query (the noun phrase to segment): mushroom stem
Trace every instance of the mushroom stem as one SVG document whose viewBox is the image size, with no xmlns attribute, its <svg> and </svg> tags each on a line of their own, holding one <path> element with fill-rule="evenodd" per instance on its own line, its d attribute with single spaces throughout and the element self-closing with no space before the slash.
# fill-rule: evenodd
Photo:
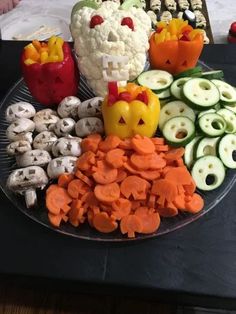
<svg viewBox="0 0 236 314">
<path fill-rule="evenodd" d="M 25 200 L 27 208 L 35 207 L 37 203 L 37 197 L 36 190 L 34 189 L 30 189 L 26 191 L 24 195 L 25 195 Z"/>
</svg>

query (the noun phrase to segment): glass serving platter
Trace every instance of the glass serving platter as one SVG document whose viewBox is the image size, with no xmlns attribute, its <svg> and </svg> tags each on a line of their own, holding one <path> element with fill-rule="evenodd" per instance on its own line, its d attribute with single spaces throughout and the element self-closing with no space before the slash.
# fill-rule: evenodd
<svg viewBox="0 0 236 314">
<path fill-rule="evenodd" d="M 5 112 L 7 107 L 12 104 L 19 101 L 25 101 L 34 105 L 37 111 L 46 108 L 45 106 L 41 105 L 34 100 L 28 90 L 22 78 L 14 85 L 0 105 L 0 185 L 2 190 L 10 201 L 23 213 L 36 222 L 48 228 L 66 235 L 82 239 L 98 241 L 108 241 L 112 242 L 127 241 L 133 241 L 156 237 L 173 231 L 183 227 L 195 221 L 203 216 L 212 209 L 223 199 L 233 186 L 236 180 L 236 171 L 228 170 L 223 184 L 218 189 L 208 192 L 197 191 L 204 199 L 205 205 L 202 211 L 194 215 L 186 213 L 181 213 L 174 217 L 162 219 L 160 227 L 155 233 L 147 235 L 138 234 L 135 239 L 130 239 L 122 235 L 118 230 L 108 234 L 102 234 L 93 229 L 86 223 L 76 228 L 69 224 L 63 224 L 58 228 L 53 227 L 49 222 L 45 205 L 45 189 L 42 191 L 37 190 L 38 200 L 38 207 L 33 209 L 27 209 L 25 205 L 25 201 L 23 196 L 15 194 L 6 187 L 6 181 L 9 175 L 16 167 L 15 158 L 7 156 L 6 147 L 9 142 L 6 136 L 6 130 L 9 124 L 5 121 Z M 94 97 L 94 94 L 88 86 L 85 79 L 81 76 L 78 96 L 82 101 Z M 199 63 L 204 70 L 211 70 L 204 63 L 200 62 Z"/>
</svg>

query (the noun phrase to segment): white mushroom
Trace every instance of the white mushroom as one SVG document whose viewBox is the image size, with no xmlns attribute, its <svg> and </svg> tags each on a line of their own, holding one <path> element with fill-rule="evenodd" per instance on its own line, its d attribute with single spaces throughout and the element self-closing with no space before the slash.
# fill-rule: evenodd
<svg viewBox="0 0 236 314">
<path fill-rule="evenodd" d="M 48 178 L 45 172 L 41 167 L 35 166 L 19 169 L 13 171 L 8 178 L 7 182 L 7 186 L 12 192 L 17 193 L 24 195 L 25 197 L 26 204 L 27 208 L 34 207 L 37 203 L 37 198 L 36 189 L 42 189 L 46 186 L 48 182 Z"/>
<path fill-rule="evenodd" d="M 32 118 L 35 114 L 36 113 L 35 109 L 30 103 L 24 102 L 18 102 L 16 103 L 11 105 L 7 108 L 5 116 L 7 121 L 9 122 L 13 122 L 18 119 L 21 118 Z"/>
<path fill-rule="evenodd" d="M 93 98 L 92 98 L 82 102 L 78 108 L 78 114 L 79 118 L 90 117 L 94 117 L 101 116 L 101 107 L 103 100 L 103 98 L 101 97 L 95 97 Z"/>
<path fill-rule="evenodd" d="M 72 133 L 75 127 L 75 121 L 71 118 L 65 118 L 58 120 L 54 127 L 53 131 L 55 132 L 57 136 L 64 136 L 68 135 Z"/>
<path fill-rule="evenodd" d="M 59 119 L 56 112 L 51 109 L 44 109 L 39 111 L 35 114 L 33 121 L 34 119 L 36 131 L 40 133 L 40 132 L 45 131 L 52 131 L 56 123 Z"/>
<path fill-rule="evenodd" d="M 48 131 L 44 131 L 35 136 L 35 137 L 33 141 L 33 147 L 36 149 L 47 150 L 45 151 L 51 152 L 51 150 L 53 143 L 57 140 L 57 136 L 52 132 Z"/>
<path fill-rule="evenodd" d="M 86 117 L 88 118 L 79 119 L 81 120 L 77 121 L 75 128 L 76 135 L 80 137 L 84 137 L 90 134 L 95 133 L 103 133 L 104 131 L 103 123 L 102 120 L 96 117 Z"/>
<path fill-rule="evenodd" d="M 58 106 L 57 111 L 59 116 L 62 118 L 73 117 L 71 118 L 77 119 L 78 115 L 77 116 L 78 107 L 79 107 L 81 102 L 80 99 L 74 96 L 68 96 L 63 99 Z"/>
<path fill-rule="evenodd" d="M 77 157 L 81 155 L 81 149 L 80 144 L 82 140 L 81 138 L 77 137 L 63 137 L 59 139 L 52 145 L 52 152 L 53 156 L 57 157 L 62 156 L 73 156 Z"/>
<path fill-rule="evenodd" d="M 31 150 L 31 145 L 28 141 L 24 140 L 19 140 L 21 141 L 16 141 L 9 144 L 6 148 L 7 153 L 9 156 L 13 156 L 25 153 L 26 152 Z"/>
<path fill-rule="evenodd" d="M 35 166 L 39 166 L 43 167 L 47 165 L 51 160 L 51 156 L 50 155 L 47 151 L 38 149 L 36 149 L 34 150 L 28 151 L 21 155 L 17 156 L 16 157 L 16 161 L 18 166 L 22 167 Z"/>
<path fill-rule="evenodd" d="M 25 118 L 21 118 L 16 120 L 12 123 L 10 125 L 7 129 L 6 132 L 7 137 L 10 141 L 27 140 L 26 138 L 26 134 L 30 132 L 33 132 L 35 128 L 35 124 L 32 120 Z"/>
<path fill-rule="evenodd" d="M 59 177 L 61 173 L 71 173 L 75 172 L 77 158 L 72 156 L 62 156 L 64 157 L 59 157 L 51 160 L 48 165 L 47 170 L 48 175 L 51 179 L 55 179 Z"/>
</svg>

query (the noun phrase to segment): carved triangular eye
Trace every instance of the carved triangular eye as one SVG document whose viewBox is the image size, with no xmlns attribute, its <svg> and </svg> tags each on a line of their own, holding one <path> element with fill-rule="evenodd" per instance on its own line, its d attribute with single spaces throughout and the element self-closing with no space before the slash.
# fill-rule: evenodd
<svg viewBox="0 0 236 314">
<path fill-rule="evenodd" d="M 182 65 L 183 66 L 187 66 L 187 61 L 185 60 Z"/>
<path fill-rule="evenodd" d="M 138 123 L 138 125 L 142 125 L 145 124 L 145 123 L 142 118 L 141 118 Z"/>
<path fill-rule="evenodd" d="M 171 64 L 170 60 L 168 59 L 166 62 L 166 64 Z"/>
<path fill-rule="evenodd" d="M 126 124 L 126 123 L 123 117 L 121 117 L 119 121 L 120 124 Z"/>
<path fill-rule="evenodd" d="M 56 83 L 60 83 L 58 84 L 63 83 L 62 79 L 60 77 L 56 77 L 55 82 Z"/>
<path fill-rule="evenodd" d="M 89 102 L 87 108 L 90 109 L 92 108 L 91 102 L 90 104 Z"/>
</svg>

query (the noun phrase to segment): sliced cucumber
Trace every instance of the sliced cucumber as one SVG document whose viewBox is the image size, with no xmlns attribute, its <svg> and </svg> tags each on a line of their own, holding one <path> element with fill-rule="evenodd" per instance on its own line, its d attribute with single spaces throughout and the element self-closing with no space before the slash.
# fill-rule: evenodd
<svg viewBox="0 0 236 314">
<path fill-rule="evenodd" d="M 226 127 L 225 132 L 228 133 L 236 133 L 236 116 L 232 111 L 225 108 L 224 108 L 217 111 L 217 114 L 221 115 L 225 120 L 226 122 Z"/>
<path fill-rule="evenodd" d="M 184 78 L 180 78 L 176 80 L 171 84 L 170 91 L 173 96 L 178 99 L 181 99 L 181 94 L 182 88 L 186 81 L 187 81 L 192 78 L 188 77 L 182 77 Z"/>
<path fill-rule="evenodd" d="M 210 109 L 205 111 L 199 112 L 198 117 L 198 119 L 202 117 L 204 114 L 210 113 L 214 113 L 217 111 L 214 109 Z"/>
<path fill-rule="evenodd" d="M 194 122 L 190 119 L 186 117 L 182 116 L 178 116 L 170 119 L 164 124 L 162 132 L 164 137 L 169 145 L 176 147 L 184 146 L 186 145 L 194 138 L 195 134 L 195 127 Z"/>
<path fill-rule="evenodd" d="M 158 93 L 168 88 L 169 88 L 173 81 L 173 76 L 169 73 L 165 71 L 159 70 L 152 70 L 141 73 L 138 77 L 137 80 L 139 84 L 139 85 L 144 86 L 149 88 L 155 92 Z"/>
<path fill-rule="evenodd" d="M 230 110 L 236 114 L 236 103 L 234 103 L 232 104 L 224 105 L 225 108 L 229 110 Z"/>
<path fill-rule="evenodd" d="M 216 85 L 220 92 L 220 99 L 222 103 L 228 104 L 236 102 L 236 89 L 232 86 L 229 84 L 225 82 L 220 80 L 215 80 L 215 79 L 211 81 Z"/>
<path fill-rule="evenodd" d="M 176 75 L 174 75 L 175 79 L 178 79 L 184 77 L 201 77 L 202 75 L 202 68 L 200 66 L 196 66 L 196 67 L 189 69 L 180 73 Z"/>
<path fill-rule="evenodd" d="M 217 79 L 222 80 L 224 78 L 224 74 L 222 70 L 217 70 L 213 71 L 210 71 L 202 73 L 202 77 L 210 80 Z"/>
<path fill-rule="evenodd" d="M 194 158 L 197 159 L 203 156 L 209 155 L 214 156 L 218 155 L 217 154 L 217 144 L 219 141 L 220 137 L 215 137 L 217 138 L 202 138 L 199 142 L 194 153 Z"/>
<path fill-rule="evenodd" d="M 194 111 L 183 102 L 181 101 L 172 101 L 168 103 L 163 107 L 162 108 L 160 112 L 159 124 L 159 128 L 162 129 L 165 123 L 170 119 L 177 116 L 184 116 L 190 118 L 194 123 L 195 119 L 195 115 Z"/>
<path fill-rule="evenodd" d="M 193 139 L 185 146 L 184 161 L 185 165 L 190 169 L 193 163 L 194 159 L 194 155 L 195 147 L 202 138 L 201 136 L 198 136 Z"/>
<path fill-rule="evenodd" d="M 234 134 L 227 134 L 221 139 L 219 143 L 218 150 L 219 156 L 222 161 L 227 168 L 236 169 L 236 135 Z"/>
<path fill-rule="evenodd" d="M 98 2 L 97 4 L 96 1 L 92 0 L 83 0 L 78 2 L 73 6 L 71 14 L 71 20 L 76 12 L 84 7 L 89 7 L 96 10 L 99 8 Z"/>
<path fill-rule="evenodd" d="M 209 113 L 204 115 L 198 120 L 198 124 L 200 129 L 206 136 L 211 137 L 216 137 L 220 136 L 225 132 L 226 126 L 227 125 L 225 119 L 221 116 L 216 113 Z"/>
<path fill-rule="evenodd" d="M 171 94 L 170 93 L 170 89 L 169 88 L 159 93 L 156 93 L 156 94 L 160 100 L 164 100 L 170 98 Z"/>
<path fill-rule="evenodd" d="M 134 6 L 135 7 L 142 8 L 142 2 L 138 0 L 126 0 L 121 4 L 120 9 L 124 10 L 128 10 Z"/>
<path fill-rule="evenodd" d="M 209 191 L 213 190 L 217 188 L 223 183 L 225 176 L 225 168 L 222 162 L 218 157 L 214 156 L 204 156 L 195 161 L 191 171 L 191 174 L 195 182 L 198 189 L 205 191 Z"/>
<path fill-rule="evenodd" d="M 210 81 L 206 79 L 200 78 L 194 78 L 189 80 L 184 84 L 182 92 L 184 102 L 185 101 L 192 108 L 200 111 L 209 109 L 213 107 L 219 102 L 220 98 L 220 94 L 218 89 L 215 84 L 214 84 Z"/>
</svg>

